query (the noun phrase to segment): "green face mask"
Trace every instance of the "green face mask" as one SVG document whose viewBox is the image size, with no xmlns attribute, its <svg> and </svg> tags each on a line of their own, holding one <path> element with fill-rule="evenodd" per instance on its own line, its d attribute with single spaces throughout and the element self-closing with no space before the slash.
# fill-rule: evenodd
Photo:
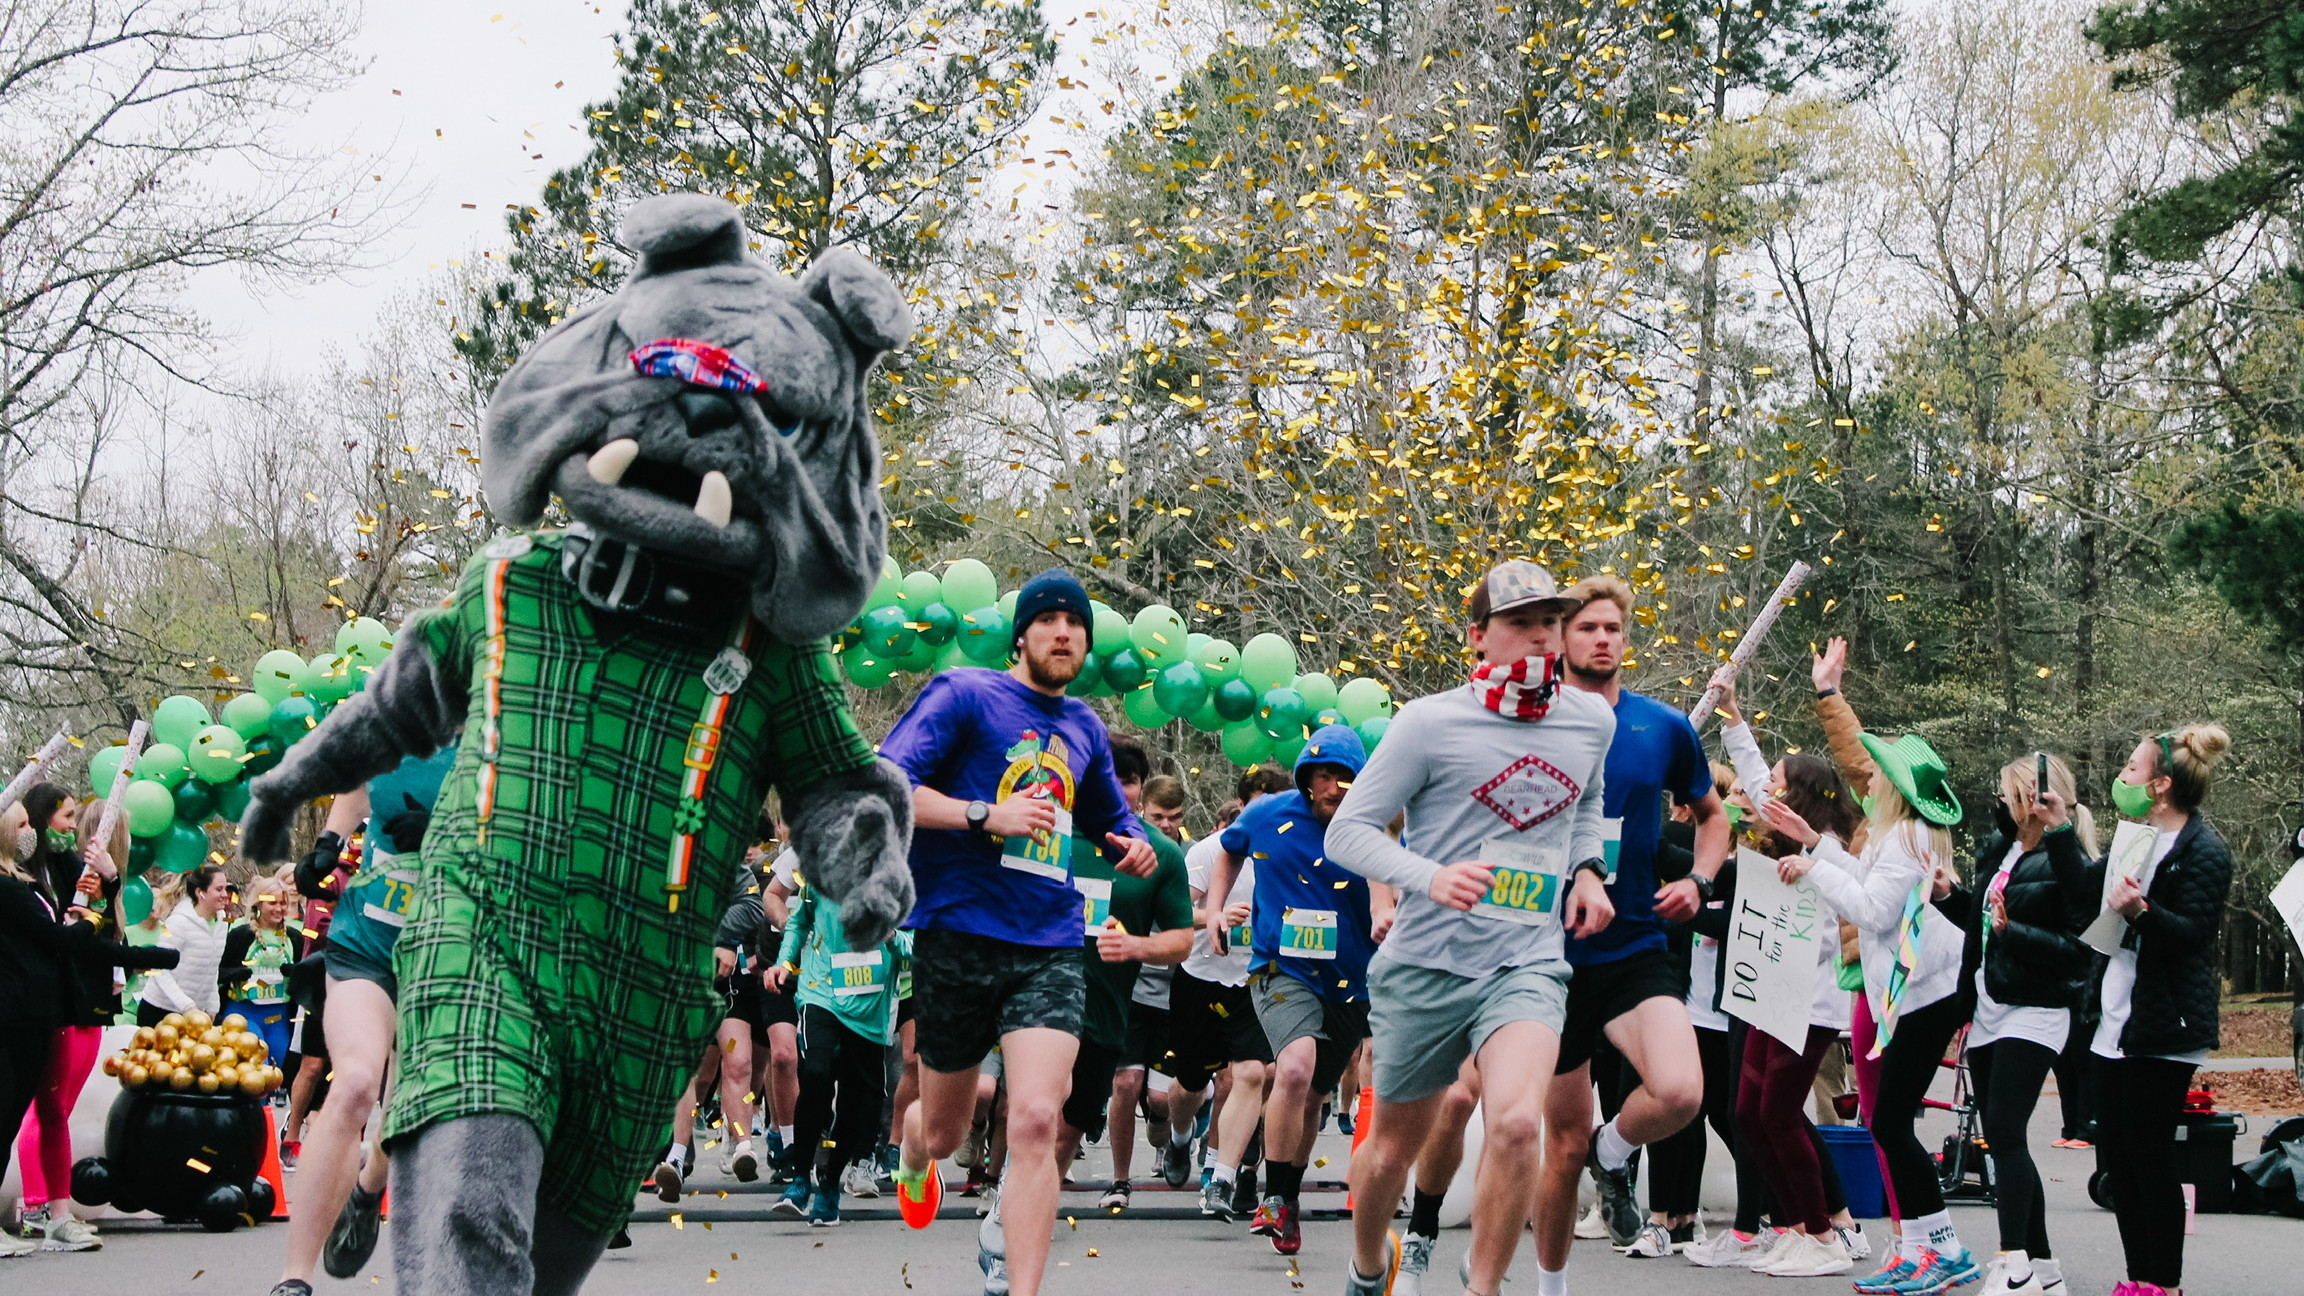
<svg viewBox="0 0 2304 1296">
<path fill-rule="evenodd" d="M 1746 813 L 1741 806 L 1732 803 L 1728 803 L 1724 806 L 1730 827 L 1732 832 L 1739 831 L 1746 817 Z"/>
<path fill-rule="evenodd" d="M 43 831 L 43 838 L 47 849 L 51 854 L 68 855 L 74 853 L 77 845 L 76 832 L 48 829 Z"/>
<path fill-rule="evenodd" d="M 2146 816 L 2152 808 L 2154 799 L 2148 787 L 2130 783 L 2116 776 L 2111 786 L 2111 800 L 2119 813 L 2130 818 L 2140 819 Z"/>
</svg>

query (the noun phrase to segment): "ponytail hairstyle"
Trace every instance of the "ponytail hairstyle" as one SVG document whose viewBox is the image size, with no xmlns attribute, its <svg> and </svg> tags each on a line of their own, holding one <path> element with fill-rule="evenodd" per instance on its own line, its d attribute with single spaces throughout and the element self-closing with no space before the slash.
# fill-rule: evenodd
<svg viewBox="0 0 2304 1296">
<path fill-rule="evenodd" d="M 2212 723 L 2195 723 L 2158 735 L 2155 740 L 2159 751 L 2156 773 L 2171 778 L 2168 801 L 2174 808 L 2188 812 L 2196 811 L 2203 803 L 2209 789 L 2214 769 L 2231 749 L 2231 737 L 2222 726 Z"/>
<path fill-rule="evenodd" d="M 2070 821 L 2078 842 L 2087 856 L 2092 859 L 2101 855 L 2098 835 L 2091 810 L 2079 801 L 2075 776 L 2066 761 L 2059 756 L 2048 754 L 2049 787 L 2070 809 Z M 1999 778 L 2000 792 L 2009 805 L 2036 803 L 2036 757 L 2029 755 L 2010 762 L 2002 767 Z"/>
<path fill-rule="evenodd" d="M 163 930 L 167 919 L 181 903 L 185 893 L 185 875 L 155 867 L 147 870 L 143 879 L 153 895 L 152 906 L 146 918 L 136 926 L 151 933 Z"/>
<path fill-rule="evenodd" d="M 1947 829 L 1920 816 L 1890 779 L 1880 777 L 1873 780 L 1872 805 L 1866 822 L 1872 842 L 1883 842 L 1893 835 L 1901 838 L 1912 854 L 1922 857 L 1934 868 L 1954 860 L 1951 835 Z"/>
</svg>

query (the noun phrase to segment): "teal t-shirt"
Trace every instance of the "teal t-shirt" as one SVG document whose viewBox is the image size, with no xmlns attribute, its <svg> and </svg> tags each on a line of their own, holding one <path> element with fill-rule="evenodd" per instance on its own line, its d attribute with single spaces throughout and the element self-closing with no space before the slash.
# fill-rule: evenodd
<svg viewBox="0 0 2304 1296">
<path fill-rule="evenodd" d="M 369 781 L 370 818 L 362 864 L 349 881 L 329 927 L 328 942 L 389 967 L 400 931 L 407 921 L 416 889 L 418 857 L 404 852 L 385 825 L 409 810 L 430 811 L 458 752 L 453 743 L 426 758 L 406 758 L 397 768 Z"/>
<path fill-rule="evenodd" d="M 823 900 L 802 874 L 794 874 L 799 887 L 792 900 L 777 961 L 795 971 L 795 1002 L 802 1007 L 813 1005 L 831 1012 L 858 1034 L 882 1045 L 893 1042 L 895 1005 L 901 984 L 909 982 L 912 932 L 902 930 L 887 942 L 869 951 L 850 950 L 837 908 Z"/>
</svg>

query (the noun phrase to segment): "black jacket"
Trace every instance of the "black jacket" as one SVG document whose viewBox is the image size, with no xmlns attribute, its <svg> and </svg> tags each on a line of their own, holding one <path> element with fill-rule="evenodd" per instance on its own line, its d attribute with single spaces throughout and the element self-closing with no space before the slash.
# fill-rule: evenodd
<svg viewBox="0 0 2304 1296">
<path fill-rule="evenodd" d="M 2147 907 L 2130 925 L 2121 945 L 2137 955 L 2137 977 L 2130 1016 L 2118 1042 L 2129 1057 L 2175 1056 L 2217 1047 L 2220 1042 L 2220 988 L 2216 953 L 2232 876 L 2229 848 L 2217 832 L 2195 811 L 2158 867 L 2145 894 Z M 2088 865 L 2088 893 L 2101 897 L 2106 859 Z"/>
<path fill-rule="evenodd" d="M 180 954 L 164 948 L 133 949 L 102 939 L 95 927 L 75 919 L 60 921 L 50 897 L 14 877 L 0 876 L 0 1024 L 16 1028 L 50 1029 L 67 1024 L 84 1024 L 75 969 L 81 964 L 174 967 Z"/>
<path fill-rule="evenodd" d="M 2071 1008 L 2079 1005 L 2088 988 L 2092 951 L 2078 936 L 2098 913 L 2102 882 L 2090 886 L 2087 859 L 2071 829 L 2048 834 L 2016 862 L 2003 895 L 2009 921 L 2004 930 L 1987 934 L 1991 920 L 1985 903 L 1988 888 L 2016 837 L 2005 808 L 1995 803 L 1996 831 L 1985 838 L 1976 853 L 1972 885 L 1956 888 L 1934 907 L 1966 933 L 1958 992 L 1974 1003 L 1976 970 L 1983 963 L 1986 989 L 1995 1001 L 2011 1007 Z"/>
</svg>

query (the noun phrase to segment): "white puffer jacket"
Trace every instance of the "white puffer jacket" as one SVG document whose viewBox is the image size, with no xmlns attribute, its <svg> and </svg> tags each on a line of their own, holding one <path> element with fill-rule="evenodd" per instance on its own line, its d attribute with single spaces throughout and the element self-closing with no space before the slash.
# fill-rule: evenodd
<svg viewBox="0 0 2304 1296">
<path fill-rule="evenodd" d="M 167 919 L 159 945 L 180 951 L 181 958 L 177 968 L 152 972 L 145 984 L 142 1000 L 171 1012 L 204 1011 L 212 1015 L 220 1009 L 218 978 L 221 960 L 232 924 L 224 918 L 201 919 L 192 901 L 185 898 Z"/>
</svg>

